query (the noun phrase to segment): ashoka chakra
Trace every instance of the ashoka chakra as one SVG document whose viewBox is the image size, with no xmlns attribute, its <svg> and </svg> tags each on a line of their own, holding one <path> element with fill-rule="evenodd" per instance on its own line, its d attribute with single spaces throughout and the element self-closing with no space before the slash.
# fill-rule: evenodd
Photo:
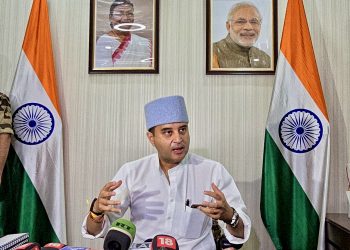
<svg viewBox="0 0 350 250">
<path fill-rule="evenodd" d="M 287 148 L 293 152 L 298 153 L 304 153 L 309 151 L 313 149 L 318 145 L 321 140 L 323 132 L 322 124 L 320 120 L 316 114 L 309 110 L 305 109 L 294 109 L 285 114 L 281 120 L 279 126 L 279 133 L 280 139 L 283 145 Z"/>
<path fill-rule="evenodd" d="M 42 105 L 38 103 L 28 103 L 21 106 L 14 112 L 13 117 L 13 122 L 14 134 L 17 140 L 25 144 L 32 145 L 39 144 L 43 142 L 49 138 L 53 131 L 54 127 L 54 118 L 52 114 L 49 109 Z"/>
</svg>

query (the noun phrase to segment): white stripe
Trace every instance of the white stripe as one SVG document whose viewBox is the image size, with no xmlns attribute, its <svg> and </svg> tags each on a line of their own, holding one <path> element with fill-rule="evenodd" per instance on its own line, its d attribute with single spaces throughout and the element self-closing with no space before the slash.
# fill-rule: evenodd
<svg viewBox="0 0 350 250">
<path fill-rule="evenodd" d="M 329 125 L 328 121 L 324 116 L 299 79 L 282 53 L 280 52 L 275 87 L 268 120 L 267 129 L 277 145 L 280 151 L 289 165 L 319 215 L 321 215 L 322 208 L 325 201 L 323 198 L 327 195 L 321 195 L 326 189 L 328 177 L 328 169 L 329 165 L 326 158 L 329 150 Z M 289 111 L 297 108 L 303 108 L 313 111 L 320 119 L 323 126 L 323 136 L 319 145 L 312 150 L 306 153 L 294 153 L 283 146 L 279 137 L 279 124 L 283 116 Z"/>
<path fill-rule="evenodd" d="M 61 119 L 36 74 L 31 64 L 22 49 L 13 86 L 10 94 L 11 104 L 13 112 L 22 105 L 31 102 L 40 103 L 51 111 L 54 117 L 55 122 L 55 126 L 51 135 L 47 140 L 40 144 L 34 145 L 27 145 L 20 142 L 15 138 L 12 142 L 14 148 L 39 195 L 45 208 L 51 223 L 60 241 L 66 243 L 65 227 L 65 207 L 63 173 L 62 124 Z"/>
</svg>

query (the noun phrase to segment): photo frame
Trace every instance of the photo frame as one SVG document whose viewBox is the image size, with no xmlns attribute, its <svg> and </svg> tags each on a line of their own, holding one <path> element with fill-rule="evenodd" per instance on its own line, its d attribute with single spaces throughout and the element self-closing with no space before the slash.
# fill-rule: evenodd
<svg viewBox="0 0 350 250">
<path fill-rule="evenodd" d="M 206 0 L 206 75 L 247 74 L 275 74 L 277 59 L 277 0 L 249 0 L 248 2 L 244 0 Z"/>
<path fill-rule="evenodd" d="M 90 23 L 89 46 L 89 74 L 110 73 L 144 73 L 155 74 L 159 73 L 159 45 L 159 0 L 90 0 Z"/>
</svg>

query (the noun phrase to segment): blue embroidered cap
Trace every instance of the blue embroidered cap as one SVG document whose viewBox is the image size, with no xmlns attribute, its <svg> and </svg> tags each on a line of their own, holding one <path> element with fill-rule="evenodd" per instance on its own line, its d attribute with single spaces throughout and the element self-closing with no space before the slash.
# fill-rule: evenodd
<svg viewBox="0 0 350 250">
<path fill-rule="evenodd" d="M 164 124 L 179 122 L 183 122 L 188 123 L 188 116 L 183 96 L 169 96 L 167 97 L 163 97 L 152 101 L 147 103 L 144 107 L 147 131 L 153 127 Z"/>
</svg>

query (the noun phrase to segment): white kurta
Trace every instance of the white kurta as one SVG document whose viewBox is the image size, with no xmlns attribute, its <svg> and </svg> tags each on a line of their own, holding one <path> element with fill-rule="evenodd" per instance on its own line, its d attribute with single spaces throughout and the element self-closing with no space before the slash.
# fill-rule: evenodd
<svg viewBox="0 0 350 250">
<path fill-rule="evenodd" d="M 212 250 L 216 248 L 211 229 L 212 223 L 211 219 L 197 209 L 193 209 L 185 205 L 187 198 L 193 204 L 211 200 L 212 198 L 203 194 L 204 190 L 211 190 L 211 183 L 215 183 L 224 194 L 229 204 L 238 212 L 244 223 L 244 239 L 234 237 L 225 229 L 225 234 L 228 240 L 237 244 L 243 243 L 250 237 L 251 221 L 247 214 L 245 205 L 233 179 L 224 167 L 219 163 L 194 154 L 188 154 L 184 160 L 177 166 L 168 171 L 170 184 L 159 165 L 158 155 L 154 154 L 144 158 L 124 164 L 112 180 L 123 180 L 122 186 L 115 190 L 116 196 L 111 199 L 121 200 L 122 214 L 108 213 L 109 220 L 105 218 L 104 229 L 99 235 L 93 236 L 88 234 L 86 230 L 86 217 L 82 226 L 83 237 L 92 238 L 103 237 L 107 232 L 112 222 L 121 217 L 130 206 L 131 214 L 130 218 L 136 227 L 136 234 L 134 242 L 141 243 L 148 239 L 152 239 L 156 234 L 167 234 L 176 238 L 181 250 L 206 250 Z"/>
</svg>

